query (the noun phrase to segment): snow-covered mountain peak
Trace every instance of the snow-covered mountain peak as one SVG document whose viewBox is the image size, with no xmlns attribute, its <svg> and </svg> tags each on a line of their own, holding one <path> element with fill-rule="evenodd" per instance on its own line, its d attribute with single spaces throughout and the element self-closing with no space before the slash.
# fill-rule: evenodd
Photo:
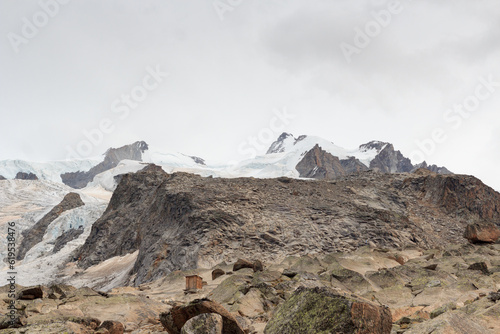
<svg viewBox="0 0 500 334">
<path fill-rule="evenodd" d="M 376 140 L 372 141 L 371 141 L 365 144 L 360 145 L 359 148 L 360 152 L 365 152 L 373 150 L 376 150 L 377 152 L 378 153 L 384 149 L 387 145 L 391 145 L 390 143 L 379 141 L 374 141 Z"/>
</svg>

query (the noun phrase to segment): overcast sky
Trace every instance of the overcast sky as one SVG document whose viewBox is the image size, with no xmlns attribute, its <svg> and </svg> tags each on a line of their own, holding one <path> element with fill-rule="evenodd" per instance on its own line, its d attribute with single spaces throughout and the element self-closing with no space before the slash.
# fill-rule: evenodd
<svg viewBox="0 0 500 334">
<path fill-rule="evenodd" d="M 349 149 L 374 139 L 391 142 L 407 156 L 447 167 L 454 172 L 475 175 L 500 191 L 497 168 L 500 164 L 500 11 L 498 0 L 420 0 L 392 2 L 381 0 L 252 0 L 106 0 L 22 0 L 0 0 L 0 122 L 0 159 L 65 160 L 70 150 L 90 151 L 89 155 L 99 155 L 107 149 L 142 140 L 168 151 L 177 151 L 211 160 L 224 161 L 245 159 L 249 147 L 256 146 L 264 154 L 272 139 L 283 131 L 320 136 Z M 291 115 L 276 120 L 276 112 Z M 84 141 L 90 142 L 85 133 L 96 143 L 85 146 Z M 249 136 L 258 138 L 252 145 Z"/>
</svg>

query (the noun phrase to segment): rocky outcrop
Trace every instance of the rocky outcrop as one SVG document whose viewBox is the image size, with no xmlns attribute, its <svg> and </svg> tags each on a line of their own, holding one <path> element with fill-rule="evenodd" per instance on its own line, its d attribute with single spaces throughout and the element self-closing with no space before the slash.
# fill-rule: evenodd
<svg viewBox="0 0 500 334">
<path fill-rule="evenodd" d="M 353 157 L 349 157 L 351 158 L 340 160 L 341 165 L 344 170 L 346 174 L 350 174 L 362 172 L 367 171 L 369 168 L 362 163 L 357 159 Z"/>
<path fill-rule="evenodd" d="M 23 231 L 22 234 L 23 238 L 19 247 L 17 258 L 18 260 L 22 260 L 27 252 L 34 246 L 41 241 L 49 225 L 63 213 L 78 207 L 85 205 L 85 204 L 81 199 L 79 194 L 75 193 L 68 193 L 58 205 L 57 205 L 32 227 Z"/>
<path fill-rule="evenodd" d="M 473 223 L 475 224 L 470 224 L 465 228 L 464 236 L 469 242 L 474 243 L 495 243 L 500 236 L 500 229 L 495 224 L 491 223 Z"/>
<path fill-rule="evenodd" d="M 169 272 L 200 267 L 210 268 L 223 261 L 233 263 L 240 258 L 259 259 L 263 262 L 284 258 L 290 254 L 303 255 L 323 252 L 350 251 L 368 245 L 384 248 L 415 247 L 430 248 L 449 243 L 467 243 L 462 236 L 466 226 L 473 221 L 500 222 L 500 194 L 473 177 L 460 175 L 448 175 L 388 174 L 368 172 L 342 177 L 332 181 L 312 181 L 283 178 L 275 179 L 238 178 L 234 179 L 206 178 L 184 173 L 167 174 L 158 167 L 149 166 L 145 170 L 123 176 L 103 216 L 93 224 L 90 235 L 75 257 L 80 258 L 78 266 L 86 268 L 116 256 L 123 256 L 139 250 L 136 263 L 130 274 L 134 276 L 136 285 L 162 277 Z"/>
<path fill-rule="evenodd" d="M 428 165 L 425 161 L 421 163 L 414 166 L 413 171 L 418 170 L 416 169 L 424 168 L 432 172 L 440 174 L 454 174 L 446 168 L 444 167 L 440 167 L 434 164 L 435 165 Z"/>
<path fill-rule="evenodd" d="M 207 313 L 214 313 L 220 315 L 222 318 L 222 334 L 243 334 L 244 332 L 236 319 L 225 309 L 218 303 L 205 299 L 199 299 L 183 306 L 175 306 L 167 313 L 160 314 L 160 320 L 166 331 L 170 334 L 180 334 L 183 327 L 188 320 L 199 315 Z"/>
<path fill-rule="evenodd" d="M 392 318 L 390 310 L 386 307 L 377 305 L 353 296 L 344 296 L 326 288 L 307 288 L 299 287 L 287 301 L 280 306 L 266 326 L 264 334 L 273 334 L 324 333 L 369 334 L 390 334 L 392 327 Z"/>
<path fill-rule="evenodd" d="M 401 152 L 395 150 L 393 145 L 388 143 L 380 143 L 384 144 L 383 148 L 377 155 L 370 163 L 370 168 L 384 173 L 400 173 L 413 171 L 414 167 L 409 159 L 403 156 Z"/>
<path fill-rule="evenodd" d="M 212 270 L 212 280 L 214 280 L 221 276 L 225 275 L 226 274 L 225 271 L 219 268 Z"/>
<path fill-rule="evenodd" d="M 299 177 L 321 179 L 333 179 L 345 175 L 346 173 L 338 157 L 336 157 L 323 150 L 317 144 L 314 148 L 307 152 L 301 161 L 297 164 L 296 169 L 299 173 Z"/>
<path fill-rule="evenodd" d="M 422 200 L 437 206 L 445 210 L 450 216 L 459 217 L 470 217 L 471 221 L 476 222 L 480 222 L 485 221 L 496 225 L 500 224 L 500 194 L 473 176 L 459 175 L 433 175 L 406 179 L 402 185 L 402 189 L 420 192 L 418 197 Z"/>
<path fill-rule="evenodd" d="M 255 272 L 264 270 L 263 269 L 263 265 L 261 261 L 257 260 L 252 262 L 245 259 L 238 259 L 234 265 L 233 266 L 233 271 L 237 271 L 246 268 L 252 269 Z"/>
<path fill-rule="evenodd" d="M 78 189 L 84 188 L 88 183 L 92 181 L 97 174 L 104 172 L 117 166 L 119 162 L 126 159 L 131 160 L 142 161 L 142 154 L 148 149 L 148 145 L 143 141 L 139 141 L 119 148 L 111 148 L 106 151 L 104 161 L 85 172 L 83 171 L 67 173 L 60 175 L 63 183 L 73 188 Z"/>
<path fill-rule="evenodd" d="M 18 172 L 15 177 L 16 180 L 38 180 L 38 177 L 34 174 L 32 173 Z"/>
<path fill-rule="evenodd" d="M 84 231 L 83 227 L 79 225 L 79 228 L 75 229 L 71 229 L 67 231 L 62 234 L 57 238 L 56 238 L 53 249 L 52 248 L 52 253 L 56 253 L 60 251 L 67 243 L 78 238 Z"/>
<path fill-rule="evenodd" d="M 4 176 L 0 175 L 0 182 L 2 180 L 6 180 L 6 178 Z"/>
<path fill-rule="evenodd" d="M 266 153 L 266 154 L 281 153 L 285 151 L 286 142 L 295 142 L 296 139 L 294 138 L 292 134 L 283 132 L 278 138 L 275 142 L 273 142 Z"/>
<path fill-rule="evenodd" d="M 194 162 L 200 165 L 206 165 L 205 160 L 199 157 L 193 156 L 189 156 Z"/>
</svg>

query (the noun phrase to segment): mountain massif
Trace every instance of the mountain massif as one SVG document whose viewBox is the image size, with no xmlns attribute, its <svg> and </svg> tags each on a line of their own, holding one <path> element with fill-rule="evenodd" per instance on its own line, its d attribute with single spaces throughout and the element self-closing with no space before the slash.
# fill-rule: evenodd
<svg viewBox="0 0 500 334">
<path fill-rule="evenodd" d="M 286 178 L 270 179 L 238 178 L 233 179 L 207 178 L 185 173 L 166 174 L 159 166 L 151 165 L 140 172 L 123 176 L 103 216 L 94 223 L 90 235 L 78 252 L 79 266 L 86 268 L 111 258 L 139 251 L 131 276 L 135 285 L 157 279 L 175 270 L 214 266 L 221 261 L 232 262 L 241 257 L 247 256 L 265 261 L 283 259 L 287 256 L 352 251 L 369 244 L 381 248 L 415 247 L 428 248 L 437 247 L 444 242 L 453 244 L 467 242 L 462 236 L 465 227 L 472 222 L 485 222 L 500 223 L 500 195 L 474 177 L 459 175 L 441 175 L 422 169 L 412 174 L 389 174 L 374 172 L 363 172 L 338 178 L 333 181 L 309 181 Z"/>
<path fill-rule="evenodd" d="M 500 332 L 498 317 L 500 294 L 500 194 L 473 176 L 453 174 L 443 166 L 413 163 L 390 143 L 373 141 L 348 151 L 320 138 L 282 133 L 265 154 L 233 165 L 213 165 L 200 158 L 177 153 L 160 153 L 142 141 L 107 151 L 102 161 L 31 163 L 19 161 L 0 161 L 0 201 L 0 225 L 15 221 L 19 234 L 16 268 L 21 286 L 16 286 L 19 318 L 13 325 L 5 318 L 0 318 L 0 333 L 154 333 L 185 334 L 206 333 L 372 333 L 377 334 L 428 333 L 491 334 Z M 5 301 L 11 286 L 0 288 L 0 295 Z M 3 268 L 1 279 L 7 279 L 7 267 Z M 7 302 L 0 307 L 6 314 Z"/>
</svg>

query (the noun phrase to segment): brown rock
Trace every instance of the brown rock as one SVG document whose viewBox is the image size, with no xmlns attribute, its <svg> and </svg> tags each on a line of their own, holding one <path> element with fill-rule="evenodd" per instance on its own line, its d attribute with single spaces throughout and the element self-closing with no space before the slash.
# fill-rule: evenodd
<svg viewBox="0 0 500 334">
<path fill-rule="evenodd" d="M 317 144 L 313 148 L 305 154 L 303 159 L 297 164 L 296 169 L 301 177 L 320 179 L 333 179 L 345 175 L 346 173 L 338 157 L 336 157 L 325 151 Z"/>
<path fill-rule="evenodd" d="M 257 260 L 253 263 L 253 268 L 254 272 L 263 271 L 264 269 L 264 267 L 261 261 Z"/>
<path fill-rule="evenodd" d="M 233 266 L 233 272 L 244 268 L 248 268 L 252 269 L 254 268 L 254 264 L 251 262 L 247 260 L 243 259 L 238 259 L 236 263 Z"/>
<path fill-rule="evenodd" d="M 224 334 L 243 334 L 244 332 L 237 321 L 226 309 L 216 302 L 206 299 L 197 299 L 184 306 L 175 306 L 167 313 L 160 313 L 160 320 L 166 331 L 170 334 L 180 334 L 183 327 L 188 320 L 199 315 L 206 313 L 215 313 L 222 316 L 223 327 L 222 332 Z"/>
<path fill-rule="evenodd" d="M 214 280 L 221 276 L 225 275 L 225 274 L 224 270 L 218 268 L 218 269 L 213 270 L 212 273 L 212 280 Z"/>
<path fill-rule="evenodd" d="M 39 299 L 44 298 L 48 296 L 47 289 L 42 286 L 33 286 L 35 287 L 30 287 L 23 289 L 19 292 L 19 299 L 24 300 L 28 300 Z"/>
<path fill-rule="evenodd" d="M 112 321 L 106 320 L 108 321 L 104 321 L 97 329 L 97 331 L 101 330 L 102 329 L 106 329 L 108 334 L 123 334 L 124 332 L 124 327 L 122 323 L 116 321 Z"/>
<path fill-rule="evenodd" d="M 495 224 L 491 223 L 476 223 L 474 224 L 469 224 L 466 228 L 464 233 L 464 237 L 470 241 L 468 242 L 475 243 L 495 243 L 500 236 L 500 230 Z"/>
</svg>

